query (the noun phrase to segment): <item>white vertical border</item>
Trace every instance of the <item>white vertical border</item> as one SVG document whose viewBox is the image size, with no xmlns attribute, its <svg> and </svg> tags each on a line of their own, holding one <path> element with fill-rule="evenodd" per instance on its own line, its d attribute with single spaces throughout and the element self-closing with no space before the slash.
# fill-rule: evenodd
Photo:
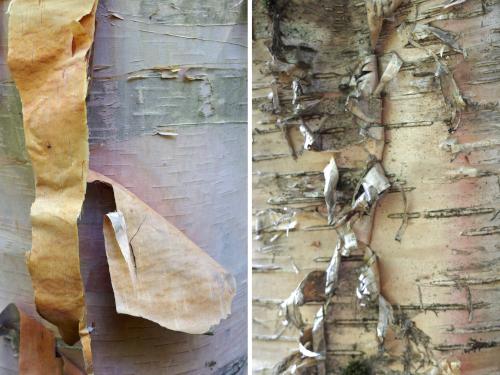
<svg viewBox="0 0 500 375">
<path fill-rule="evenodd" d="M 247 70 L 248 74 L 247 87 L 247 171 L 247 180 L 248 184 L 247 191 L 248 200 L 247 213 L 247 255 L 247 272 L 248 278 L 247 298 L 248 320 L 247 329 L 248 349 L 247 353 L 248 357 L 247 362 L 248 374 L 252 374 L 252 364 L 253 360 L 252 351 L 252 339 L 253 335 L 252 330 L 252 175 L 252 112 L 252 50 L 252 16 L 253 0 L 247 0 Z"/>
</svg>

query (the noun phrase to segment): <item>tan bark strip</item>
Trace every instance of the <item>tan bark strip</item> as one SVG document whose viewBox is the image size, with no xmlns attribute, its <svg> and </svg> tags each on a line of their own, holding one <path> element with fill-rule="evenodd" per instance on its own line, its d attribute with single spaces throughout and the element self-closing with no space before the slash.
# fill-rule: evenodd
<svg viewBox="0 0 500 375">
<path fill-rule="evenodd" d="M 58 327 L 63 339 L 71 345 L 79 340 L 79 326 L 85 327 L 83 288 L 80 270 L 77 223 L 85 193 L 88 162 L 88 133 L 86 121 L 86 108 L 88 53 L 93 41 L 96 0 L 14 0 L 10 5 L 8 63 L 22 100 L 26 144 L 32 163 L 36 180 L 36 198 L 31 210 L 33 242 L 28 264 L 35 292 L 35 301 L 40 314 Z"/>
<path fill-rule="evenodd" d="M 106 252 L 114 293 L 117 312 L 146 318 L 172 330 L 196 334 L 206 333 L 215 325 L 230 314 L 232 300 L 236 292 L 235 279 L 209 256 L 182 233 L 132 193 L 116 182 L 95 172 L 89 171 L 89 182 L 100 182 L 110 186 L 113 190 L 117 211 L 107 214 L 104 220 L 104 233 Z"/>
</svg>

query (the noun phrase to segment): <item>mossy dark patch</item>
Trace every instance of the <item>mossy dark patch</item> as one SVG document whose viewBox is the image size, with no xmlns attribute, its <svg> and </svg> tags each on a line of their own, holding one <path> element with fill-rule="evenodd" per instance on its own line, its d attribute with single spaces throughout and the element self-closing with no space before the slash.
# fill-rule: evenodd
<svg viewBox="0 0 500 375">
<path fill-rule="evenodd" d="M 367 361 L 355 360 L 351 362 L 350 362 L 346 368 L 342 370 L 342 375 L 371 375 L 371 368 Z"/>
</svg>

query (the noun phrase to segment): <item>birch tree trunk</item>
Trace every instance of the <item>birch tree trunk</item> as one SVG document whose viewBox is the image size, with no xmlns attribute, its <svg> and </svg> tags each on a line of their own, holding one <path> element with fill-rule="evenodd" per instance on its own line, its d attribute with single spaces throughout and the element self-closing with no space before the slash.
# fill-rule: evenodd
<svg viewBox="0 0 500 375">
<path fill-rule="evenodd" d="M 247 373 L 247 286 L 246 245 L 247 241 L 246 212 L 247 183 L 246 156 L 247 133 L 246 68 L 247 50 L 246 3 L 235 1 L 124 1 L 104 0 L 99 2 L 87 100 L 90 152 L 90 168 L 119 182 L 180 229 L 235 277 L 237 282 L 237 294 L 233 302 L 230 317 L 214 328 L 212 335 L 191 335 L 167 330 L 145 319 L 117 314 L 108 269 L 102 232 L 102 216 L 114 208 L 113 193 L 96 185 L 89 185 L 79 224 L 81 269 L 84 282 L 88 320 L 94 329 L 91 335 L 95 374 L 173 374 L 190 373 L 231 374 Z M 31 243 L 30 206 L 34 199 L 33 173 L 25 150 L 20 100 L 6 65 L 8 1 L 2 1 L 0 63 L 0 189 L 2 197 L 0 216 L 0 311 L 9 303 L 16 303 L 31 316 L 36 316 L 30 277 L 24 260 Z M 17 374 L 17 362 L 8 343 L 3 341 L 0 345 L 0 374 Z M 78 346 L 67 349 L 79 355 Z"/>
<path fill-rule="evenodd" d="M 337 290 L 327 304 L 325 322 L 326 372 L 333 374 L 369 373 L 368 369 L 377 374 L 412 374 L 445 373 L 443 359 L 456 366 L 459 361 L 462 374 L 499 374 L 498 232 L 498 93 L 498 26 L 500 22 L 500 7 L 497 1 L 479 1 L 407 0 L 385 20 L 375 50 L 380 78 L 394 52 L 404 61 L 397 75 L 385 86 L 381 101 L 385 146 L 380 159 L 392 186 L 379 200 L 371 215 L 373 220 L 369 244 L 378 257 L 381 293 L 393 306 L 395 320 L 390 326 L 382 350 L 377 340 L 377 307 L 361 307 L 355 293 L 363 263 L 363 253 L 357 250 L 342 259 Z M 253 263 L 253 374 L 271 374 L 281 360 L 298 350 L 299 330 L 291 324 L 283 326 L 280 305 L 310 272 L 327 268 L 337 241 L 337 234 L 328 223 L 323 193 L 324 183 L 323 171 L 333 155 L 339 169 L 337 206 L 346 206 L 370 154 L 375 155 L 369 139 L 355 138 L 359 129 L 345 118 L 345 93 L 359 60 L 371 52 L 366 1 L 255 1 L 253 24 L 253 212 L 256 223 L 270 211 L 276 216 L 267 230 L 254 228 Z M 333 140 L 335 146 L 313 151 L 304 149 L 305 140 L 300 133 L 301 121 L 310 127 L 316 140 Z M 320 302 L 311 302 L 300 307 L 306 326 L 312 325 Z M 444 63 L 451 73 L 445 81 L 436 74 L 439 63 Z M 408 224 L 399 241 L 394 240 L 405 218 Z M 457 91 L 451 90 L 453 76 L 464 105 L 458 105 Z M 429 26 L 437 28 L 438 32 L 417 33 Z M 294 80 L 303 87 L 294 96 Z M 320 368 L 312 367 L 309 373 L 321 373 Z"/>
</svg>

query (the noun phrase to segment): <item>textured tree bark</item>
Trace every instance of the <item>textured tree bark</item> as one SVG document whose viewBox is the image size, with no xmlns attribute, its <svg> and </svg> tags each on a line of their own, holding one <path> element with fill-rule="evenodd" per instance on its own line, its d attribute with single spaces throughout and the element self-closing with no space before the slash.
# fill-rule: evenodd
<svg viewBox="0 0 500 375">
<path fill-rule="evenodd" d="M 87 102 L 91 168 L 119 182 L 180 229 L 236 278 L 237 294 L 232 304 L 230 317 L 214 328 L 210 335 L 191 335 L 167 330 L 149 321 L 116 313 L 102 234 L 102 216 L 115 208 L 112 193 L 100 187 L 89 184 L 79 224 L 81 269 L 91 335 L 95 374 L 116 374 L 245 373 L 247 344 L 246 207 L 246 4 L 238 1 L 215 2 L 177 1 L 166 3 L 155 1 L 103 1 L 99 3 Z M 2 195 L 0 214 L 0 309 L 13 301 L 30 315 L 36 316 L 33 303 L 33 292 L 24 257 L 31 246 L 30 206 L 34 198 L 33 175 L 24 145 L 20 101 L 6 65 L 6 29 L 8 1 L 2 1 L 0 64 L 0 187 Z M 17 364 L 8 343 L 0 343 L 0 374 L 17 374 Z M 175 138 L 165 134 L 176 133 Z"/>
<path fill-rule="evenodd" d="M 361 308 L 355 294 L 363 259 L 359 249 L 342 258 L 338 287 L 329 302 L 325 319 L 326 355 L 326 372 L 336 374 L 370 367 L 378 374 L 391 373 L 412 374 L 427 373 L 433 362 L 445 374 L 443 359 L 460 362 L 462 374 L 490 374 L 499 372 L 498 283 L 498 142 L 499 134 L 495 122 L 498 115 L 498 74 L 496 67 L 500 6 L 494 1 L 403 1 L 394 14 L 384 21 L 375 49 L 381 77 L 394 51 L 404 61 L 399 72 L 385 87 L 382 102 L 382 122 L 385 138 L 384 152 L 379 156 L 366 139 L 358 138 L 360 128 L 345 116 L 343 96 L 353 71 L 362 56 L 371 53 L 366 1 L 289 2 L 255 0 L 253 4 L 253 213 L 256 223 L 263 211 L 274 210 L 283 222 L 293 223 L 287 230 L 277 225 L 254 234 L 253 317 L 253 373 L 270 374 L 278 362 L 298 349 L 299 331 L 291 325 L 283 326 L 279 306 L 311 271 L 327 269 L 338 237 L 328 224 L 328 213 L 323 194 L 324 185 L 323 170 L 334 155 L 339 171 L 337 206 L 345 205 L 370 153 L 380 159 L 393 187 L 379 199 L 373 218 L 370 246 L 377 255 L 382 295 L 393 305 L 395 320 L 389 327 L 382 352 L 376 336 L 377 308 Z M 331 139 L 330 146 L 318 152 L 305 149 L 299 116 L 307 124 L 316 140 Z M 313 302 L 300 307 L 306 326 L 311 325 L 321 303 Z M 449 74 L 437 75 L 440 61 L 452 72 L 459 90 L 458 97 Z M 297 112 L 293 80 L 303 85 L 299 103 L 304 107 Z M 438 28 L 438 32 L 419 33 L 428 26 Z M 311 374 L 321 370 L 311 367 Z"/>
</svg>

